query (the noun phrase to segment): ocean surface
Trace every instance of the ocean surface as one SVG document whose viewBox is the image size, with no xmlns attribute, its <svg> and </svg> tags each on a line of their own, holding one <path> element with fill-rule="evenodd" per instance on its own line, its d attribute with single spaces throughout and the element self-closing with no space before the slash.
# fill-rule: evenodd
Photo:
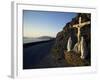
<svg viewBox="0 0 100 80">
<path fill-rule="evenodd" d="M 33 38 L 23 38 L 23 43 L 29 43 L 33 42 L 46 41 L 51 39 L 49 38 L 45 39 Z"/>
</svg>

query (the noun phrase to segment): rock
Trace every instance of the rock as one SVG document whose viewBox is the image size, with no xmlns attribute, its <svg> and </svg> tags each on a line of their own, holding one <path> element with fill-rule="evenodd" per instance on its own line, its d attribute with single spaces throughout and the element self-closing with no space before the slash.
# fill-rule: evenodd
<svg viewBox="0 0 100 80">
<path fill-rule="evenodd" d="M 68 51 L 64 52 L 65 56 L 66 61 L 67 59 L 67 63 L 68 63 L 72 66 L 85 66 L 89 65 L 88 61 L 81 59 L 79 54 L 76 53 L 72 51 L 68 52 L 66 52 Z"/>
<path fill-rule="evenodd" d="M 76 14 L 78 15 L 74 18 L 68 23 L 66 23 L 66 24 L 62 30 L 63 31 L 58 32 L 57 37 L 56 35 L 56 40 L 53 48 L 53 52 L 52 53 L 57 55 L 53 55 L 56 57 L 54 58 L 62 59 L 60 58 L 64 59 L 65 57 L 64 50 L 67 50 L 66 46 L 68 46 L 68 41 L 70 36 L 71 37 L 72 43 L 71 47 L 76 54 L 77 52 L 77 40 L 78 42 L 77 37 L 77 30 L 78 29 L 74 28 L 73 27 L 74 24 L 78 24 L 79 22 L 78 23 L 80 15 L 82 19 L 81 23 L 82 22 L 91 21 L 91 15 L 87 13 L 78 13 L 80 14 Z M 90 57 L 91 53 L 90 55 L 91 51 L 91 48 L 90 50 L 91 47 L 90 48 L 91 45 L 91 24 L 87 24 L 89 25 L 86 25 L 80 29 L 81 31 L 80 30 L 81 34 L 80 32 L 81 36 L 85 37 L 84 38 L 84 40 L 86 44 L 87 53 L 88 53 L 85 59 L 85 61 L 86 59 L 88 63 L 92 63 L 90 62 L 91 58 L 90 60 L 91 56 Z M 82 59 L 80 57 L 79 55 L 79 59 Z M 73 58 L 75 56 L 74 54 Z M 67 57 L 66 60 L 67 62 Z"/>
</svg>

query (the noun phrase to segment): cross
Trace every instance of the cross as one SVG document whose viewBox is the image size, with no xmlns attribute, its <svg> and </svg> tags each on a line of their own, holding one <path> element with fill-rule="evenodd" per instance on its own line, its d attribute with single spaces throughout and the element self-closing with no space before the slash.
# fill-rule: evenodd
<svg viewBox="0 0 100 80">
<path fill-rule="evenodd" d="M 73 27 L 78 29 L 77 35 L 78 43 L 78 52 L 79 54 L 81 49 L 79 48 L 81 48 L 80 41 L 81 40 L 80 37 L 81 39 L 80 33 L 80 29 L 86 25 L 91 23 L 89 22 L 91 21 L 83 22 L 82 24 L 81 19 L 81 17 L 79 17 L 79 23 L 74 25 L 73 26 Z"/>
</svg>

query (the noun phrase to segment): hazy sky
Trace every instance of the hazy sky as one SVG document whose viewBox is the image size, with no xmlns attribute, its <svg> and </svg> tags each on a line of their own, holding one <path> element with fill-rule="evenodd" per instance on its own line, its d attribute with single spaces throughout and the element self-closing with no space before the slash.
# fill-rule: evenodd
<svg viewBox="0 0 100 80">
<path fill-rule="evenodd" d="M 34 37 L 45 36 L 49 36 L 56 37 L 56 34 L 60 31 L 62 30 L 66 23 L 70 22 L 72 18 L 76 16 L 77 15 L 76 13 L 62 12 L 53 12 L 49 11 L 51 12 L 45 11 L 35 11 L 27 10 L 23 10 L 23 25 L 24 33 L 24 37 Z"/>
</svg>

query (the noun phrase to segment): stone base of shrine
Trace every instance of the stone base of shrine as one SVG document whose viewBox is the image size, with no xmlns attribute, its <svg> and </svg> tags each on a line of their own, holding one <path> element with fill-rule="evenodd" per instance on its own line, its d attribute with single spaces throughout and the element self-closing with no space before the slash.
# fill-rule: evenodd
<svg viewBox="0 0 100 80">
<path fill-rule="evenodd" d="M 65 49 L 64 53 L 64 57 L 67 63 L 71 65 L 72 66 L 89 66 L 90 65 L 88 61 L 86 60 L 84 60 L 80 58 L 80 54 L 73 52 L 75 51 L 71 51 L 67 52 Z"/>
</svg>

